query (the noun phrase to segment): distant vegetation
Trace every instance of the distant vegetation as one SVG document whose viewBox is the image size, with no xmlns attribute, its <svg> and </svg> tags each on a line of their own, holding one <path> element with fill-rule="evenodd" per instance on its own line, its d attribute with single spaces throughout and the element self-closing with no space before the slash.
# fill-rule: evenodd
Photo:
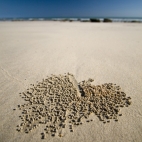
<svg viewBox="0 0 142 142">
<path fill-rule="evenodd" d="M 61 20 L 61 21 L 65 22 L 70 20 L 66 18 Z M 60 21 L 60 20 L 59 19 L 59 21 Z"/>
<path fill-rule="evenodd" d="M 140 23 L 140 21 L 133 20 L 133 21 L 130 22 L 132 23 Z"/>
<path fill-rule="evenodd" d="M 103 21 L 104 22 L 112 22 L 112 20 L 110 19 L 105 18 Z"/>
<path fill-rule="evenodd" d="M 93 22 L 102 22 L 98 19 L 92 19 L 91 17 L 90 21 Z"/>
</svg>

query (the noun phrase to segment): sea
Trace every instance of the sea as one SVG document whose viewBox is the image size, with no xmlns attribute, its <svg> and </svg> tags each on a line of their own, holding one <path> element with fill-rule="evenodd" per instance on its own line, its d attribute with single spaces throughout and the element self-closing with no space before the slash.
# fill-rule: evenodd
<svg viewBox="0 0 142 142">
<path fill-rule="evenodd" d="M 15 18 L 9 17 L 11 18 L 0 18 L 0 21 L 79 21 L 86 22 L 88 21 L 89 23 L 90 19 L 99 19 L 102 23 L 105 18 L 112 20 L 112 22 L 141 22 L 142 24 L 142 17 L 60 17 L 62 18 L 58 17 L 19 17 Z"/>
</svg>

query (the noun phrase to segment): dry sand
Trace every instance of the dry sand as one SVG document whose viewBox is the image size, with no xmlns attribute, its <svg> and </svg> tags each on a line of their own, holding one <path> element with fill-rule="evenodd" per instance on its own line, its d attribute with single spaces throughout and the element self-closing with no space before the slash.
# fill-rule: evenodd
<svg viewBox="0 0 142 142">
<path fill-rule="evenodd" d="M 85 80 L 91 77 L 96 81 L 93 82 L 97 85 L 105 83 L 115 83 L 120 86 L 126 94 L 132 98 L 132 104 L 127 108 L 122 109 L 123 116 L 119 118 L 118 122 L 111 121 L 111 122 L 105 125 L 96 118 L 93 122 L 83 124 L 83 125 L 76 128 L 73 133 L 66 131 L 64 137 L 48 137 L 42 141 L 57 142 L 63 141 L 64 142 L 94 142 L 92 141 L 101 142 L 141 142 L 142 138 L 141 130 L 142 132 L 142 80 L 142 39 L 142 24 L 122 23 L 83 23 L 75 22 L 71 23 L 67 22 L 0 22 L 0 141 L 5 142 L 37 142 L 41 140 L 40 134 L 43 128 L 41 127 L 29 134 L 16 132 L 16 125 L 21 122 L 18 116 L 20 115 L 21 111 L 12 111 L 16 106 L 23 103 L 23 99 L 19 96 L 19 92 L 25 91 L 31 83 L 35 83 L 36 81 L 40 81 L 48 75 L 53 74 L 62 74 L 66 72 L 70 72 L 75 75 L 78 82 Z"/>
</svg>

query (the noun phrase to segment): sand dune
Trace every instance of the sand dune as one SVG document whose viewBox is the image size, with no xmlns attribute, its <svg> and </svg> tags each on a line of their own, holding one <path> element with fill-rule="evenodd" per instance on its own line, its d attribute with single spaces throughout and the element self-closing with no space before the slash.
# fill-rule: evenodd
<svg viewBox="0 0 142 142">
<path fill-rule="evenodd" d="M 75 129 L 73 133 L 71 133 L 66 129 L 63 138 L 48 136 L 44 141 L 54 142 L 58 141 L 69 142 L 74 142 L 78 141 L 87 142 L 99 141 L 106 142 L 141 142 L 142 138 L 141 130 L 142 131 L 142 86 L 142 39 L 142 28 L 141 24 L 135 23 L 83 23 L 75 22 L 71 23 L 67 22 L 50 22 L 41 21 L 37 22 L 0 22 L 0 132 L 0 141 L 5 142 L 35 142 L 41 141 L 40 132 L 41 134 L 44 127 L 39 127 L 39 129 L 35 129 L 32 133 L 26 134 L 17 132 L 16 127 L 21 121 L 18 116 L 22 114 L 20 110 L 12 111 L 17 105 L 25 102 L 19 95 L 20 92 L 24 92 L 29 86 L 37 81 L 40 81 L 48 75 L 55 74 L 62 74 L 70 71 L 74 75 L 78 82 L 92 78 L 94 79 L 94 84 L 98 85 L 106 83 L 114 83 L 121 86 L 122 90 L 129 96 L 132 98 L 132 104 L 127 108 L 122 109 L 121 111 L 123 115 L 120 117 L 118 122 L 112 121 L 110 123 L 104 124 L 95 117 L 93 122 L 85 123 Z"/>
</svg>

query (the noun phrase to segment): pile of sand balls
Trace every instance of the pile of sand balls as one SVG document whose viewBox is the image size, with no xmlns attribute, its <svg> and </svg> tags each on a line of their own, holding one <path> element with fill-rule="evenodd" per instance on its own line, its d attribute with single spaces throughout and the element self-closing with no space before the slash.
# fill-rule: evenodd
<svg viewBox="0 0 142 142">
<path fill-rule="evenodd" d="M 95 114 L 103 123 L 110 122 L 111 118 L 118 122 L 118 116 L 123 116 L 119 112 L 121 107 L 128 107 L 131 103 L 131 98 L 126 96 L 125 92 L 122 92 L 120 87 L 115 85 L 111 83 L 107 83 L 100 85 L 92 85 L 93 79 L 88 79 L 88 81 L 83 81 L 78 84 L 73 75 L 68 73 L 64 75 L 53 75 L 42 80 L 42 82 L 38 82 L 35 86 L 33 83 L 32 86 L 20 95 L 27 103 L 22 105 L 18 105 L 18 108 L 22 111 L 22 115 L 20 116 L 22 123 L 17 126 L 17 131 L 22 131 L 26 133 L 30 132 L 34 129 L 39 127 L 40 125 L 44 125 L 45 127 L 42 134 L 42 138 L 43 140 L 48 133 L 53 136 L 57 135 L 62 137 L 62 129 L 69 125 L 70 132 L 73 132 L 73 127 L 84 123 L 81 121 L 86 119 L 86 122 L 93 121 L 88 119 L 91 113 Z"/>
</svg>

